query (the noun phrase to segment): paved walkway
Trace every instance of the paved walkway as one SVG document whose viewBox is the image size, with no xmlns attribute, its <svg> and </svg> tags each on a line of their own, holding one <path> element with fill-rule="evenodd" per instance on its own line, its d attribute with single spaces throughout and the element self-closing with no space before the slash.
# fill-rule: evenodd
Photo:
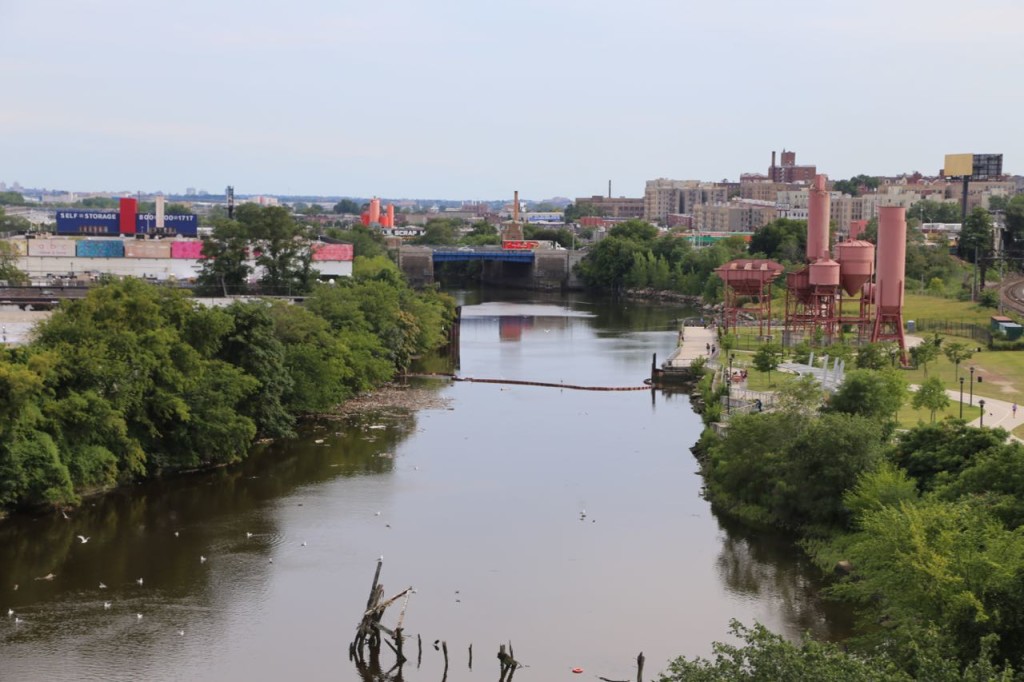
<svg viewBox="0 0 1024 682">
<path fill-rule="evenodd" d="M 688 368 L 694 359 L 700 357 L 711 359 L 707 349 L 711 346 L 717 344 L 716 331 L 713 327 L 709 328 L 701 326 L 684 326 L 680 332 L 682 337 L 678 346 L 665 363 L 665 367 L 680 368 Z"/>
</svg>

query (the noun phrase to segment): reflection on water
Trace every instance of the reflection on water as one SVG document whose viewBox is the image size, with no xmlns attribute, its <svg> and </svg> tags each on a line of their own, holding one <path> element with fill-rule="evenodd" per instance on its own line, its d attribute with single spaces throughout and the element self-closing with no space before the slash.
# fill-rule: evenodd
<svg viewBox="0 0 1024 682">
<path fill-rule="evenodd" d="M 672 656 L 709 654 L 712 639 L 725 637 L 729 619 L 758 620 L 792 637 L 806 630 L 830 637 L 843 625 L 817 601 L 812 573 L 787 542 L 717 520 L 700 496 L 701 483 L 689 449 L 701 427 L 684 394 L 598 392 L 432 381 L 425 384 L 448 402 L 415 413 L 393 409 L 313 424 L 295 441 L 267 446 L 240 466 L 122 490 L 88 503 L 69 517 L 16 518 L 0 525 L 0 615 L 12 608 L 22 623 L 0 616 L 0 680 L 357 680 L 360 674 L 347 659 L 347 647 L 364 606 L 378 555 L 386 556 L 382 578 L 388 596 L 415 585 L 405 624 L 412 652 L 404 680 L 440 680 L 444 662 L 433 641 L 449 642 L 451 680 L 495 680 L 497 645 L 511 640 L 533 679 L 552 680 L 577 666 L 609 679 L 635 678 L 634 657 L 643 649 L 654 673 Z M 614 386 L 637 385 L 648 373 L 651 353 L 666 355 L 676 341 L 674 321 L 691 313 L 683 308 L 546 296 L 475 306 L 467 293 L 461 350 L 463 375 Z M 518 320 L 518 341 L 503 341 L 510 318 Z M 423 660 L 416 666 L 415 635 L 423 638 Z M 468 645 L 474 645 L 476 665 L 467 670 Z M 385 647 L 380 665 L 389 668 L 394 658 Z"/>
</svg>

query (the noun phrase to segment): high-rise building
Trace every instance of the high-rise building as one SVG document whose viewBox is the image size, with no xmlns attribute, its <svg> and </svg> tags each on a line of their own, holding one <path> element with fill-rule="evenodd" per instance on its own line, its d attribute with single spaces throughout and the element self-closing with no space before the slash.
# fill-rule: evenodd
<svg viewBox="0 0 1024 682">
<path fill-rule="evenodd" d="M 817 173 L 816 166 L 812 165 L 796 165 L 796 152 L 784 150 L 781 153 L 781 164 L 776 166 L 776 152 L 772 151 L 772 160 L 768 172 L 769 179 L 774 182 L 790 183 L 799 182 L 811 182 Z"/>
</svg>

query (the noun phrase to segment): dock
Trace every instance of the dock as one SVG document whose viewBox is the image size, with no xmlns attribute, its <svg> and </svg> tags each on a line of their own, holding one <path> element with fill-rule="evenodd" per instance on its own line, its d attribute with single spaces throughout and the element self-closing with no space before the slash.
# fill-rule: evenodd
<svg viewBox="0 0 1024 682">
<path fill-rule="evenodd" d="M 700 326 L 684 326 L 680 332 L 680 341 L 676 349 L 662 365 L 663 369 L 689 369 L 693 360 L 700 357 L 710 360 L 711 356 L 708 349 L 718 343 L 715 328 Z"/>
</svg>

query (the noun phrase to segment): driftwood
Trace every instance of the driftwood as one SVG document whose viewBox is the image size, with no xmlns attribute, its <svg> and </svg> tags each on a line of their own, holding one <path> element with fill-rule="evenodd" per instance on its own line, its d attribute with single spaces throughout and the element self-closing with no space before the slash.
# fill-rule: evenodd
<svg viewBox="0 0 1024 682">
<path fill-rule="evenodd" d="M 380 581 L 383 557 L 379 557 L 365 610 L 357 627 L 356 634 L 349 647 L 349 658 L 354 660 L 361 671 L 367 668 L 377 671 L 381 670 L 379 662 L 381 642 L 387 645 L 396 656 L 396 662 L 389 672 L 399 670 L 395 679 L 401 679 L 401 667 L 407 660 L 404 654 L 404 642 L 405 638 L 402 627 L 409 598 L 414 590 L 410 587 L 388 599 L 383 598 L 384 588 Z M 393 629 L 386 626 L 381 622 L 387 607 L 404 597 L 405 601 L 400 612 L 397 625 Z M 369 652 L 369 666 L 366 665 L 364 650 Z"/>
<path fill-rule="evenodd" d="M 497 655 L 500 665 L 500 673 L 499 682 L 511 682 L 516 669 L 523 665 L 515 660 L 511 642 L 508 645 L 508 650 L 506 653 L 506 644 L 499 645 L 499 651 Z"/>
</svg>

